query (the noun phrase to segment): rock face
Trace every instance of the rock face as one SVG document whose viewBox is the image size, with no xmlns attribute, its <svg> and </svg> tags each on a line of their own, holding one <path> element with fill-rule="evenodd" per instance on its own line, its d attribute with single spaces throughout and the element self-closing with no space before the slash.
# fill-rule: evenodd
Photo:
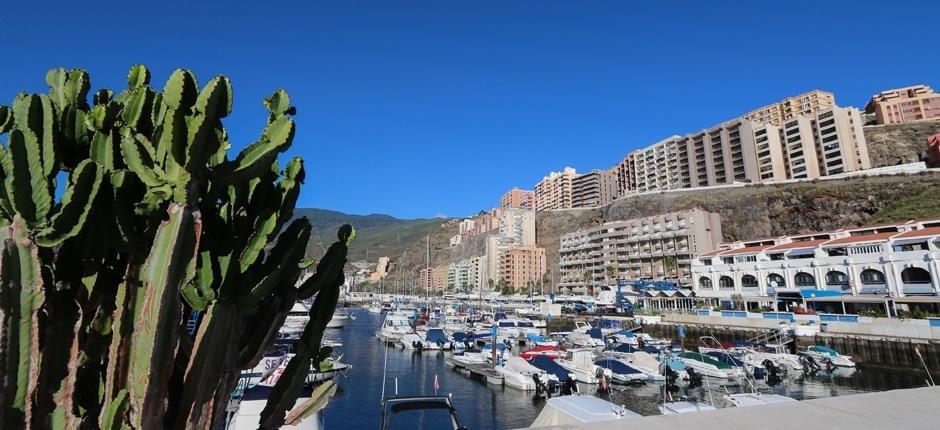
<svg viewBox="0 0 940 430">
<path fill-rule="evenodd" d="M 863 128 L 867 143 L 872 167 L 880 167 L 921 161 L 927 146 L 927 138 L 934 134 L 940 133 L 940 121 L 924 121 L 921 122 L 891 125 L 867 126 Z"/>
</svg>

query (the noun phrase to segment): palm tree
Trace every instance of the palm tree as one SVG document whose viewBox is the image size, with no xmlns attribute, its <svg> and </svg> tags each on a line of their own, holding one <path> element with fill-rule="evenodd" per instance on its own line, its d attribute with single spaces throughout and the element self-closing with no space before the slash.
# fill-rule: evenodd
<svg viewBox="0 0 940 430">
<path fill-rule="evenodd" d="M 585 287 L 589 293 L 589 295 L 593 296 L 593 288 L 592 275 L 590 271 L 586 269 L 583 273 L 582 278 L 584 282 L 585 286 Z"/>
<path fill-rule="evenodd" d="M 617 268 L 612 265 L 607 265 L 606 268 L 607 284 L 610 285 L 610 280 L 612 279 L 616 279 L 618 272 Z"/>
<path fill-rule="evenodd" d="M 668 255 L 664 257 L 662 261 L 663 266 L 665 274 L 667 277 L 672 274 L 674 274 L 677 268 L 677 261 L 675 256 Z"/>
</svg>

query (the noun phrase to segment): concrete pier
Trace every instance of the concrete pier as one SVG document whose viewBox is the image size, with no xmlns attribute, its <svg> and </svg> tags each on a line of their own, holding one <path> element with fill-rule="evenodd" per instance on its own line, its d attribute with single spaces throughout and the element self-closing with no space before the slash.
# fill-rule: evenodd
<svg viewBox="0 0 940 430">
<path fill-rule="evenodd" d="M 940 387 L 928 387 L 834 397 L 771 405 L 721 409 L 717 410 L 675 415 L 657 416 L 573 425 L 542 427 L 538 429 L 575 430 L 667 430 L 684 429 L 707 430 L 793 430 L 886 429 L 901 428 L 907 430 L 937 430 L 940 425 Z"/>
</svg>

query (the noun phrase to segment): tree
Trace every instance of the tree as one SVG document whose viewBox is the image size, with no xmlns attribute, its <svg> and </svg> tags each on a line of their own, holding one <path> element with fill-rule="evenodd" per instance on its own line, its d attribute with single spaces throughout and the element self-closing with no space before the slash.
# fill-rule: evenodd
<svg viewBox="0 0 940 430">
<path fill-rule="evenodd" d="M 281 167 L 277 158 L 293 143 L 295 111 L 286 92 L 279 90 L 263 101 L 268 113 L 260 139 L 234 155 L 222 121 L 232 110 L 233 90 L 228 77 L 216 76 L 200 89 L 191 71 L 175 70 L 160 93 L 150 87 L 150 71 L 140 65 L 130 68 L 127 89 L 117 94 L 106 88 L 95 92 L 89 105 L 90 79 L 87 71 L 56 69 L 47 73 L 48 94 L 19 94 L 11 107 L 0 106 L 0 137 L 8 135 L 0 156 L 0 256 L 0 359 L 6 395 L 0 397 L 0 428 L 219 428 L 240 371 L 258 364 L 296 299 L 317 296 L 295 354 L 271 392 L 259 423 L 265 429 L 279 427 L 295 403 L 312 363 L 330 353 L 319 346 L 338 299 L 348 247 L 356 233 L 344 225 L 312 275 L 295 288 L 303 270 L 314 262 L 303 259 L 312 228 L 308 219 L 292 215 L 305 174 L 302 160 L 294 157 Z"/>
<path fill-rule="evenodd" d="M 588 295 L 593 296 L 594 291 L 593 290 L 593 277 L 591 271 L 585 270 L 582 275 L 582 279 L 584 282 L 586 291 L 588 292 Z"/>
<path fill-rule="evenodd" d="M 664 272 L 667 277 L 672 275 L 676 275 L 677 265 L 678 267 L 676 256 L 669 255 L 664 257 L 662 261 Z"/>
<path fill-rule="evenodd" d="M 607 284 L 610 285 L 610 280 L 612 279 L 616 279 L 618 272 L 617 268 L 612 265 L 607 265 L 606 268 Z"/>
</svg>

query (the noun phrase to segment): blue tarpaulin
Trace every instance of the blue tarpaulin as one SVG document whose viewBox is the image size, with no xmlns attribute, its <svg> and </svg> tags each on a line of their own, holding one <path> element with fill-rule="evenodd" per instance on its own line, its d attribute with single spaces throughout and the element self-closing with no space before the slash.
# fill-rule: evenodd
<svg viewBox="0 0 940 430">
<path fill-rule="evenodd" d="M 426 339 L 429 342 L 440 344 L 445 344 L 446 340 L 443 329 L 429 329 L 427 334 Z"/>
<path fill-rule="evenodd" d="M 533 359 L 529 361 L 530 364 L 548 373 L 556 376 L 559 381 L 565 381 L 569 376 L 569 372 L 550 358 L 543 355 L 536 355 Z"/>
<path fill-rule="evenodd" d="M 620 374 L 634 374 L 643 373 L 638 370 L 629 366 L 621 361 L 612 359 L 602 359 L 595 361 L 595 365 L 599 366 L 603 368 L 610 369 L 613 373 Z"/>
<path fill-rule="evenodd" d="M 816 297 L 814 298 L 833 297 L 840 297 L 844 294 L 838 291 L 819 290 L 813 289 L 801 289 L 800 293 L 803 298 L 809 298 Z"/>
<path fill-rule="evenodd" d="M 587 331 L 587 333 L 591 338 L 598 339 L 603 339 L 602 333 L 600 329 L 596 328 L 592 328 Z"/>
</svg>

